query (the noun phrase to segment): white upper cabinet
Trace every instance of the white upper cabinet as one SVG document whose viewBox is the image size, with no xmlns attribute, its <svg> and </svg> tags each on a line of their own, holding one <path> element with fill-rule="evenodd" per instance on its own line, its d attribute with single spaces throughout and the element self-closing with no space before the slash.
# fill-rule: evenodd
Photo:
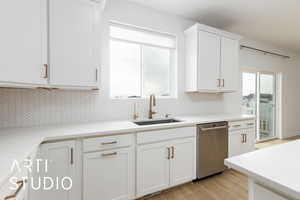
<svg viewBox="0 0 300 200">
<path fill-rule="evenodd" d="M 0 49 L 0 53 L 1 57 L 0 62 L 0 82 L 2 85 L 17 84 L 46 84 L 47 80 L 44 73 L 44 66 L 47 62 L 46 57 L 47 54 L 46 49 L 46 0 L 0 0 L 0 22 L 1 26 Z"/>
<path fill-rule="evenodd" d="M 186 92 L 205 92 L 209 93 L 224 92 L 232 92 L 237 91 L 239 83 L 239 44 L 240 36 L 229 33 L 208 26 L 197 24 L 185 31 L 185 53 L 186 87 Z"/>
<path fill-rule="evenodd" d="M 104 7 L 105 0 L 17 0 L 12 1 L 8 0 L 2 0 L 0 3 L 0 21 L 1 25 L 0 50 L 1 57 L 0 62 L 0 86 L 13 87 L 35 87 L 93 89 L 99 87 L 100 54 L 101 18 L 101 13 Z"/>
<path fill-rule="evenodd" d="M 101 34 L 96 30 L 100 25 L 99 23 L 101 4 L 95 1 L 89 0 L 51 0 L 49 3 L 49 45 L 50 57 L 49 61 L 50 73 L 50 84 L 60 86 L 90 87 L 97 86 L 99 77 L 98 71 L 100 66 L 99 56 L 100 57 L 99 39 Z"/>
</svg>

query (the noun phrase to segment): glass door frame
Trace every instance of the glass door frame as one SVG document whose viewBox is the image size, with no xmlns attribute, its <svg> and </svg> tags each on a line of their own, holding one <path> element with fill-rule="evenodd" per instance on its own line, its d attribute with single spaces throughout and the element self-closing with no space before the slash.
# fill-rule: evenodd
<svg viewBox="0 0 300 200">
<path fill-rule="evenodd" d="M 248 73 L 255 74 L 256 80 L 255 78 L 256 103 L 255 107 L 256 113 L 256 142 L 261 142 L 274 139 L 275 138 L 279 138 L 279 133 L 278 129 L 279 125 L 278 116 L 278 106 L 277 101 L 278 95 L 281 91 L 278 91 L 278 74 L 275 72 L 266 71 L 260 70 L 243 70 L 242 73 Z M 272 137 L 262 140 L 260 136 L 260 107 L 259 109 L 260 103 L 260 75 L 262 74 L 266 74 L 273 75 L 274 79 L 273 86 L 274 96 L 274 100 L 273 105 L 274 103 L 273 114 L 273 132 L 274 130 L 273 137 Z"/>
<path fill-rule="evenodd" d="M 256 140 L 257 142 L 261 142 L 274 139 L 274 138 L 278 138 L 277 130 L 276 126 L 277 128 L 277 74 L 274 72 L 263 71 L 260 71 L 256 72 L 252 72 L 256 74 L 256 118 Z M 263 75 L 261 74 L 272 75 L 273 77 L 273 97 L 274 99 L 272 103 L 273 104 L 272 113 L 273 114 L 272 118 L 273 122 L 272 124 L 273 136 L 269 137 L 265 139 L 261 139 L 260 134 L 260 99 L 261 91 L 260 93 L 261 87 L 260 89 L 261 84 L 260 79 L 260 75 Z"/>
</svg>

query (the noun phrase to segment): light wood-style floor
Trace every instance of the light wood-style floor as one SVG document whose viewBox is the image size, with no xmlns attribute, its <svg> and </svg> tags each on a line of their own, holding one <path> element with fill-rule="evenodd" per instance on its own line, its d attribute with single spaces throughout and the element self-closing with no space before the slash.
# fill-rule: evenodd
<svg viewBox="0 0 300 200">
<path fill-rule="evenodd" d="M 248 200 L 247 177 L 239 172 L 232 170 L 227 170 L 221 174 L 213 176 L 195 183 L 190 183 L 186 184 L 164 191 L 157 195 L 150 197 L 146 197 L 142 199 L 151 200 Z M 296 137 L 281 140 L 277 139 L 265 142 L 259 143 L 255 146 L 258 149 L 264 148 L 288 142 L 293 140 L 300 139 L 300 136 Z"/>
</svg>

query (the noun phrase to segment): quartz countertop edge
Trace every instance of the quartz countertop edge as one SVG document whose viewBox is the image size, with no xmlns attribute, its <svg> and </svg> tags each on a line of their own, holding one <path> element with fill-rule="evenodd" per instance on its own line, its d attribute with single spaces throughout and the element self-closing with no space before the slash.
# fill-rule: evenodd
<svg viewBox="0 0 300 200">
<path fill-rule="evenodd" d="M 282 196 L 294 199 L 300 199 L 300 186 L 299 181 L 300 176 L 298 172 L 300 168 L 300 162 L 294 156 L 300 153 L 300 140 L 296 140 L 291 142 L 258 150 L 238 156 L 233 157 L 225 160 L 225 165 L 246 175 L 253 180 L 258 183 L 272 190 Z M 298 148 L 298 152 L 296 151 Z"/>
<path fill-rule="evenodd" d="M 14 161 L 21 162 L 33 153 L 38 148 L 40 144 L 47 142 L 83 138 L 107 136 L 151 131 L 161 129 L 166 129 L 184 127 L 194 126 L 198 124 L 208 123 L 222 121 L 234 121 L 252 119 L 256 117 L 252 115 L 241 115 L 219 114 L 213 114 L 209 115 L 190 115 L 174 117 L 176 119 L 180 120 L 180 122 L 142 126 L 138 126 L 130 121 L 108 121 L 88 123 L 73 124 L 49 126 L 37 127 L 15 128 L 10 128 L 0 129 L 0 156 L 2 160 L 0 167 L 0 187 L 14 174 L 11 170 L 11 167 Z"/>
</svg>

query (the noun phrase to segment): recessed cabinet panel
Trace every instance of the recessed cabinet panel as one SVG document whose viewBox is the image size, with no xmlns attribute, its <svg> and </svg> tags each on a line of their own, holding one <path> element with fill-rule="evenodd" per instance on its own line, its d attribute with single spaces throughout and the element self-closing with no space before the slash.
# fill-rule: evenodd
<svg viewBox="0 0 300 200">
<path fill-rule="evenodd" d="M 169 151 L 168 150 L 167 143 L 155 143 L 157 144 L 142 145 L 137 148 L 137 196 L 139 197 L 159 191 L 165 189 L 169 186 L 169 160 L 168 155 Z"/>
<path fill-rule="evenodd" d="M 72 183 L 72 188 L 69 190 L 64 189 L 59 183 L 49 189 L 42 189 L 41 194 L 41 199 L 46 200 L 60 199 L 61 200 L 78 200 L 81 198 L 78 198 L 80 194 L 76 186 L 78 182 L 76 170 L 76 166 L 78 166 L 78 162 L 76 158 L 75 142 L 71 141 L 67 142 L 61 142 L 45 144 L 42 145 L 42 158 L 43 160 L 41 170 L 44 174 L 41 174 L 41 177 L 48 177 L 56 183 L 58 179 L 60 184 L 64 177 L 70 177 L 66 179 L 71 178 L 72 182 L 68 181 L 64 182 L 65 188 L 68 188 Z M 45 167 L 45 159 L 48 163 L 47 168 L 47 171 Z"/>
<path fill-rule="evenodd" d="M 235 130 L 230 132 L 228 140 L 229 140 L 228 147 L 228 156 L 231 157 L 239 155 L 243 153 L 243 149 L 242 145 L 243 143 L 243 139 L 242 130 Z"/>
<path fill-rule="evenodd" d="M 229 140 L 229 157 L 237 156 L 239 155 L 253 151 L 255 148 L 255 128 L 247 128 L 249 129 L 244 129 L 230 130 L 229 135 L 228 142 Z"/>
<path fill-rule="evenodd" d="M 100 10 L 101 4 L 90 0 L 51 0 L 49 3 L 49 34 L 50 64 L 50 85 L 69 86 L 81 86 L 92 87 L 97 85 L 99 80 L 99 75 L 100 65 L 99 60 L 100 54 L 98 46 L 100 45 L 99 39 L 100 35 L 97 30 L 98 26 L 99 26 L 98 21 L 100 17 Z"/>
<path fill-rule="evenodd" d="M 46 57 L 47 53 L 45 44 L 46 40 L 46 0 L 0 0 L 0 18 L 1 30 L 0 45 L 0 53 L 1 57 L 0 62 L 0 82 L 8 82 L 20 84 L 46 84 L 47 80 L 42 76 L 45 76 L 44 67 L 43 65 L 47 63 Z"/>
<path fill-rule="evenodd" d="M 199 52 L 198 57 L 199 61 L 198 66 L 198 80 L 198 90 L 209 90 L 214 91 L 218 90 L 218 85 L 220 70 L 220 37 L 217 35 L 212 33 L 201 31 L 199 31 L 199 46 L 198 48 Z"/>
<path fill-rule="evenodd" d="M 239 41 L 223 37 L 221 39 L 221 87 L 222 85 L 221 90 L 224 91 L 237 91 L 239 88 L 239 58 Z"/>
<path fill-rule="evenodd" d="M 175 141 L 172 146 L 171 149 L 171 154 L 170 175 L 170 185 L 173 186 L 185 183 L 192 180 L 196 178 L 196 143 L 195 138 L 187 138 L 189 139 L 184 139 Z"/>
<path fill-rule="evenodd" d="M 134 161 L 134 148 L 126 148 L 124 149 L 119 149 L 115 150 L 92 153 L 88 153 L 84 155 L 83 178 L 83 200 L 127 200 L 134 199 L 134 177 L 135 172 Z"/>
</svg>

